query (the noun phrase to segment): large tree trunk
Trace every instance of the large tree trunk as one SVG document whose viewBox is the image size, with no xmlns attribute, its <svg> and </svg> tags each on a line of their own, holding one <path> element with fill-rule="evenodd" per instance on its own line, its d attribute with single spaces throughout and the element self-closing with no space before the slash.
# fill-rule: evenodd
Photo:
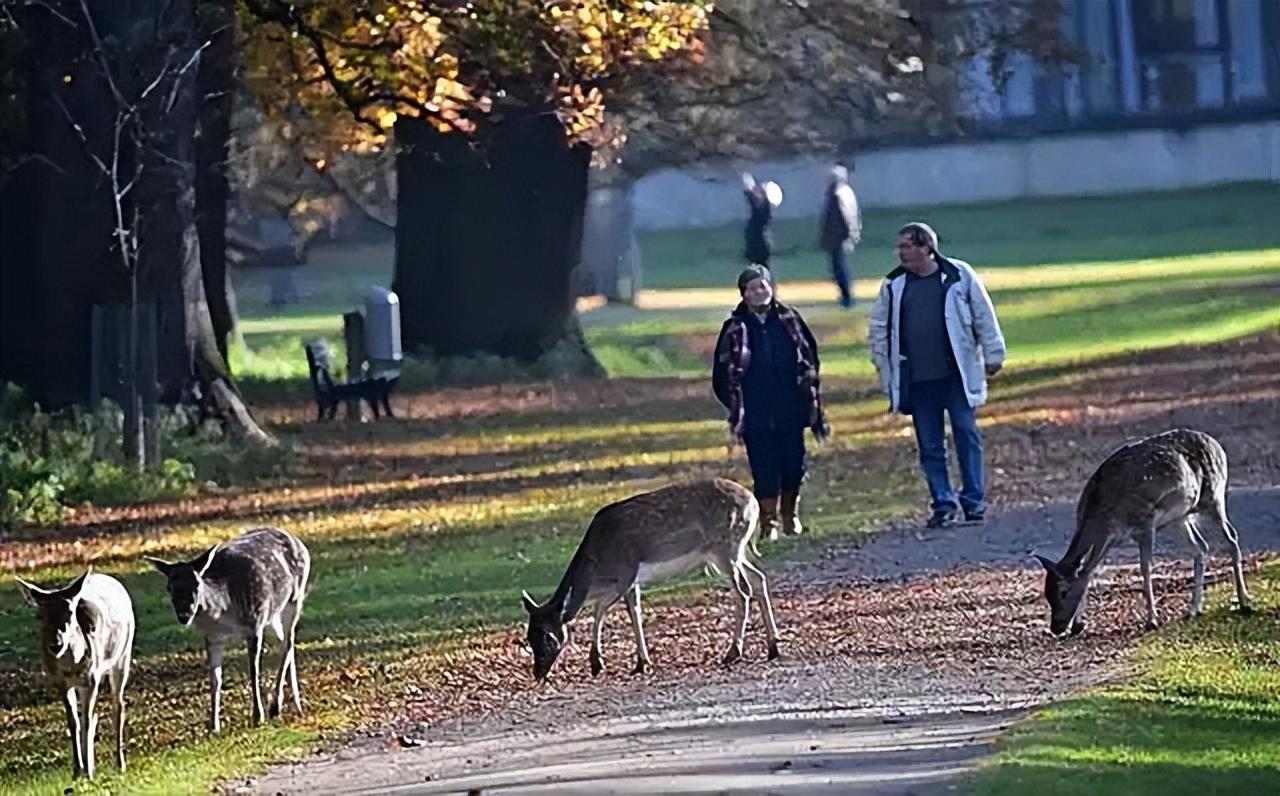
<svg viewBox="0 0 1280 796">
<path fill-rule="evenodd" d="M 530 361 L 578 333 L 570 277 L 579 260 L 590 154 L 586 147 L 569 147 L 554 115 L 508 119 L 495 131 L 485 159 L 462 136 L 440 134 L 418 119 L 397 123 L 399 197 L 394 288 L 402 301 L 402 336 L 407 346 L 450 356 L 485 352 Z M 587 354 L 582 368 L 592 371 L 594 363 Z"/>
<path fill-rule="evenodd" d="M 227 270 L 226 245 L 227 208 L 229 193 L 229 181 L 226 164 L 230 137 L 234 86 L 235 0 L 198 0 L 196 12 L 200 43 L 209 42 L 202 53 L 197 74 L 198 110 L 196 146 L 196 222 L 199 238 L 201 271 L 214 342 L 222 361 L 227 361 L 227 342 L 236 322 Z"/>
<path fill-rule="evenodd" d="M 145 103 L 143 114 L 149 145 L 136 199 L 143 227 L 140 268 L 158 299 L 162 363 L 170 364 L 161 371 L 171 379 L 163 382 L 164 393 L 175 398 L 192 379 L 198 381 L 207 402 L 232 439 L 274 443 L 245 408 L 232 381 L 225 356 L 226 333 L 230 331 L 225 272 L 226 180 L 219 161 L 225 161 L 229 128 L 224 111 L 207 111 L 203 104 L 208 98 L 197 84 L 214 86 L 230 82 L 229 62 L 214 67 L 214 77 L 187 73 L 165 92 L 152 93 L 161 101 Z M 194 49 L 211 35 L 225 36 L 222 46 L 230 48 L 231 29 L 217 32 L 218 12 L 230 9 L 214 9 L 204 21 L 213 29 L 198 31 L 195 0 L 175 0 L 163 17 L 172 29 L 156 31 L 156 42 L 187 41 L 189 48 L 175 56 L 170 48 L 165 56 L 178 65 L 187 64 Z M 210 184 L 202 227 L 197 226 L 197 178 L 203 167 Z M 225 325 L 219 330 L 212 307 L 219 306 Z M 212 57 L 229 58 L 230 52 L 214 50 L 220 41 L 215 37 Z M 217 272 L 212 280 L 204 270 L 207 263 Z M 201 249 L 207 239 L 214 250 L 206 255 Z M 210 125 L 201 129 L 197 140 L 197 119 Z"/>
<path fill-rule="evenodd" d="M 154 302 L 157 309 L 156 377 L 163 395 L 173 401 L 195 377 L 220 410 L 230 436 L 268 441 L 239 400 L 218 345 L 206 295 L 195 216 L 196 122 L 198 111 L 195 0 L 172 0 L 160 12 L 146 3 L 124 11 L 106 0 L 91 0 L 87 7 L 96 25 L 86 25 L 78 2 L 60 2 L 56 16 L 43 6 L 25 8 L 20 22 L 28 58 L 29 129 L 23 140 L 47 170 L 32 169 L 4 183 L 3 255 L 5 339 L 0 351 L 0 375 L 31 387 L 36 397 L 53 405 L 84 402 L 89 396 L 90 318 L 93 304 Z M 119 186 L 133 183 L 119 211 L 130 242 L 136 240 L 137 256 L 130 269 L 123 264 L 110 179 L 103 175 L 89 153 L 107 165 L 118 161 Z M 113 133 L 120 112 L 135 105 L 137 115 L 123 128 L 117 147 Z M 91 35 L 94 28 L 103 41 L 99 52 Z M 225 151 L 225 141 L 211 144 L 210 151 Z M 150 393 L 152 384 L 125 391 Z M 115 87 L 102 76 L 104 63 Z"/>
<path fill-rule="evenodd" d="M 27 394 L 47 408 L 83 402 L 89 398 L 89 352 L 91 308 L 94 304 L 127 300 L 127 283 L 111 244 L 114 226 L 109 189 L 66 117 L 69 113 L 84 132 L 89 150 L 105 158 L 111 147 L 115 106 L 93 65 L 84 58 L 89 41 L 82 28 L 71 28 L 46 9 L 31 5 L 12 9 L 19 24 L 0 44 L 12 60 L 16 85 L 4 88 L 17 94 L 10 107 L 21 101 L 23 129 L 5 128 L 3 160 L 13 169 L 0 178 L 0 377 L 25 387 Z M 62 13 L 79 15 L 79 9 L 64 5 Z"/>
</svg>

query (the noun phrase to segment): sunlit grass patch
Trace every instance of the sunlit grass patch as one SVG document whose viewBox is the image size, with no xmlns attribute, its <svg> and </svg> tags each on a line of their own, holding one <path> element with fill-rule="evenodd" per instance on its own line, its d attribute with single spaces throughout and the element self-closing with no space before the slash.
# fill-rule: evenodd
<svg viewBox="0 0 1280 796">
<path fill-rule="evenodd" d="M 1227 608 L 1235 593 L 1228 583 L 1211 591 L 1211 613 L 1197 621 L 1182 621 L 1145 640 L 1134 656 L 1139 674 L 1125 685 L 1109 687 L 1046 708 L 1009 734 L 1005 748 L 975 780 L 978 794 L 1162 794 L 1258 794 L 1274 792 L 1280 780 L 1280 627 L 1273 618 L 1280 609 L 1280 562 L 1270 562 L 1249 580 L 1258 613 L 1244 618 Z"/>
</svg>

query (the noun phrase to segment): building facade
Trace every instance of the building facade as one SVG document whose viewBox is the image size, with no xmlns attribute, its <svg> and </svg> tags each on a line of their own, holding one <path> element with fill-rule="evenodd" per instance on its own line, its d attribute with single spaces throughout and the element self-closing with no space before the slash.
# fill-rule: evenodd
<svg viewBox="0 0 1280 796">
<path fill-rule="evenodd" d="M 1024 54 L 1014 58 L 993 76 L 991 61 L 981 57 L 972 59 L 962 81 L 962 111 L 976 131 L 1101 129 L 1231 119 L 1245 119 L 1273 115 L 1280 103 L 1280 3 L 1275 0 L 1063 0 L 1062 35 L 1081 52 L 1081 63 L 1069 66 L 1039 64 Z"/>
<path fill-rule="evenodd" d="M 1280 180 L 1280 0 L 1062 0 L 1061 33 L 1080 55 L 1075 64 L 1040 63 L 1022 54 L 995 68 L 984 56 L 971 59 L 955 78 L 955 114 L 964 134 L 955 137 L 855 143 L 843 156 L 856 163 L 855 186 L 867 206 L 889 206 L 1167 189 L 1245 180 Z M 642 228 L 724 224 L 740 220 L 743 210 L 737 173 L 745 168 L 780 182 L 788 198 L 777 214 L 786 218 L 816 215 L 829 162 L 812 158 L 784 158 L 761 163 L 705 163 L 696 168 L 660 170 L 637 181 L 629 191 L 635 225 Z M 909 169 L 916 178 L 905 182 L 894 177 Z M 968 0 L 972 7 L 988 0 Z"/>
</svg>

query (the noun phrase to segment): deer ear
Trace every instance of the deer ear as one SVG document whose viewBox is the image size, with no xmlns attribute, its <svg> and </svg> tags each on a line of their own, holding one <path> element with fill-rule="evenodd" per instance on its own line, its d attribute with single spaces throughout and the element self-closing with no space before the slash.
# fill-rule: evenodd
<svg viewBox="0 0 1280 796">
<path fill-rule="evenodd" d="M 164 575 L 168 576 L 175 565 L 160 558 L 149 556 L 144 556 L 143 559 Z"/>
<path fill-rule="evenodd" d="M 47 597 L 50 592 L 35 585 L 19 577 L 14 577 L 17 583 L 24 599 L 30 605 L 37 606 L 44 597 Z"/>
<path fill-rule="evenodd" d="M 206 572 L 213 561 L 215 553 L 220 549 L 220 543 L 210 548 L 195 559 L 190 562 L 199 577 L 203 577 Z"/>
<path fill-rule="evenodd" d="M 1047 572 L 1050 572 L 1056 574 L 1060 574 L 1058 570 L 1055 562 L 1043 556 L 1037 554 L 1035 557 Z"/>
<path fill-rule="evenodd" d="M 532 614 L 540 607 L 533 599 L 527 591 L 522 591 L 522 602 L 525 609 L 528 613 Z"/>
<path fill-rule="evenodd" d="M 60 595 L 69 600 L 74 600 L 80 593 L 93 570 L 91 564 L 83 574 L 67 586 L 60 590 Z"/>
</svg>

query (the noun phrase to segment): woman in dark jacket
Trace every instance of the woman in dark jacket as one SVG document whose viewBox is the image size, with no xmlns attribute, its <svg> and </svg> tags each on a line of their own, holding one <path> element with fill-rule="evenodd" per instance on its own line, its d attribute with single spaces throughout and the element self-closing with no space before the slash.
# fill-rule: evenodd
<svg viewBox="0 0 1280 796">
<path fill-rule="evenodd" d="M 782 201 L 782 190 L 773 182 L 758 183 L 751 174 L 745 172 L 742 176 L 744 194 L 748 204 L 749 216 L 744 229 L 744 256 L 748 263 L 769 266 L 773 241 L 770 226 L 774 210 Z"/>
<path fill-rule="evenodd" d="M 713 365 L 713 391 L 729 412 L 730 444 L 742 442 L 746 448 L 754 482 L 754 492 L 761 505 L 762 534 L 776 539 L 779 516 L 784 533 L 797 534 L 803 530 L 797 514 L 800 488 L 805 472 L 804 428 L 810 428 L 821 443 L 830 434 L 822 410 L 817 343 L 798 311 L 775 300 L 772 275 L 765 266 L 751 265 L 738 276 L 738 287 L 743 299 L 721 329 Z"/>
</svg>

